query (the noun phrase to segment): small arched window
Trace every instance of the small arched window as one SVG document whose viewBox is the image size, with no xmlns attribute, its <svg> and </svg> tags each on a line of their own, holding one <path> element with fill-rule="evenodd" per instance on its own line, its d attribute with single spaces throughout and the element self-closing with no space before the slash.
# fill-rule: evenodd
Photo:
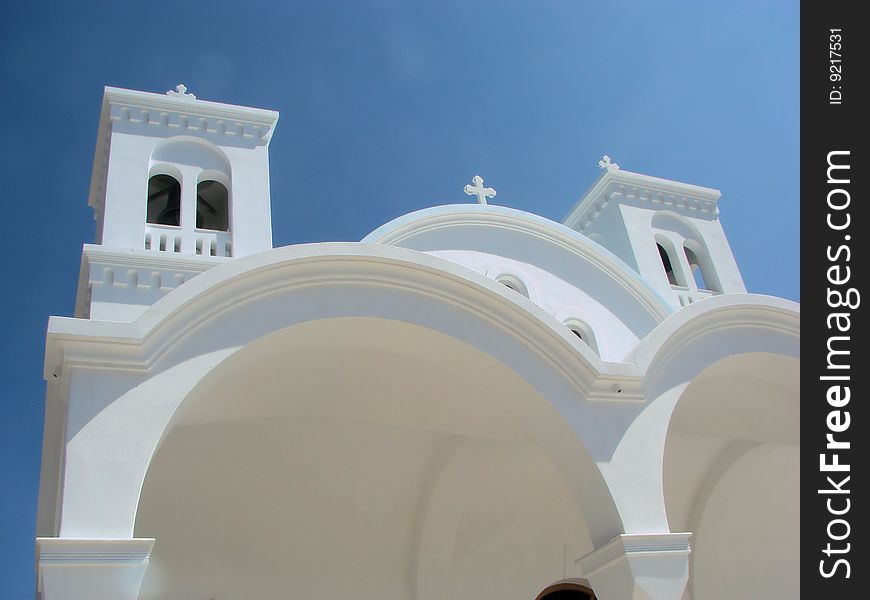
<svg viewBox="0 0 870 600">
<path fill-rule="evenodd" d="M 223 231 L 229 231 L 228 194 L 227 188 L 222 183 L 212 180 L 206 180 L 200 182 L 197 186 L 196 228 Z"/>
<path fill-rule="evenodd" d="M 528 298 L 529 298 L 529 294 L 527 286 L 517 277 L 508 274 L 504 274 L 496 277 L 496 281 L 516 292 Z"/>
<path fill-rule="evenodd" d="M 705 270 L 695 252 L 687 246 L 685 246 L 684 251 L 697 287 L 700 290 L 704 290 L 717 291 L 714 283 L 712 279 L 707 277 L 704 272 Z"/>
<path fill-rule="evenodd" d="M 669 282 L 672 285 L 677 285 L 677 281 L 670 257 L 666 249 L 661 244 L 657 243 L 657 246 L 662 263 Z"/>
<path fill-rule="evenodd" d="M 575 318 L 569 318 L 564 324 L 576 337 L 587 345 L 597 354 L 598 352 L 597 343 L 592 328 L 587 325 L 586 323 Z"/>
<path fill-rule="evenodd" d="M 176 226 L 180 226 L 180 213 L 181 187 L 179 182 L 174 177 L 164 174 L 153 175 L 149 180 L 147 203 L 147 222 L 153 224 Z"/>
</svg>

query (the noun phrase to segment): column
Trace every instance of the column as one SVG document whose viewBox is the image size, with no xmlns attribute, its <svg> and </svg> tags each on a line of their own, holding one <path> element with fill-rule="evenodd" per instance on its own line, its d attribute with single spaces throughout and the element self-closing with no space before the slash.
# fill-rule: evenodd
<svg viewBox="0 0 870 600">
<path fill-rule="evenodd" d="M 681 600 L 688 580 L 689 572 L 689 533 L 661 533 L 657 534 L 622 534 L 607 544 L 575 561 L 600 600 Z"/>
<path fill-rule="evenodd" d="M 111 539 L 37 538 L 38 570 L 38 591 L 42 600 L 136 600 L 155 540 L 151 538 Z"/>
<path fill-rule="evenodd" d="M 183 179 L 181 183 L 181 202 L 180 227 L 181 243 L 180 252 L 186 254 L 195 254 L 196 234 L 197 189 L 198 179 L 202 169 L 188 166 L 181 167 Z M 207 248 L 203 254 L 209 255 Z"/>
<path fill-rule="evenodd" d="M 672 266 L 675 272 L 678 283 L 684 281 L 687 288 L 693 292 L 696 292 L 698 288 L 690 265 L 684 249 L 684 239 L 680 236 L 669 233 L 667 236 L 673 247 L 674 255 L 672 258 Z"/>
</svg>

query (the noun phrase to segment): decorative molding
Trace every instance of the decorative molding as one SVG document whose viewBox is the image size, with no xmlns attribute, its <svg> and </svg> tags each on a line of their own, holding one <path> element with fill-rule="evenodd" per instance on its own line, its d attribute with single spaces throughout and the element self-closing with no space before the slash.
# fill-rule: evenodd
<svg viewBox="0 0 870 600">
<path fill-rule="evenodd" d="M 307 246 L 289 247 L 230 261 L 193 279 L 165 296 L 133 322 L 94 321 L 56 317 L 50 319 L 46 344 L 45 378 L 73 367 L 149 372 L 182 340 L 203 324 L 230 310 L 260 297 L 325 285 L 355 284 L 405 290 L 459 306 L 482 319 L 495 323 L 535 351 L 574 387 L 578 397 L 594 401 L 643 402 L 641 375 L 633 365 L 626 363 L 605 363 L 560 323 L 538 306 L 494 281 L 454 263 L 408 249 L 347 243 L 328 243 Z M 615 392 L 614 383 L 620 383 L 624 392 Z"/>
<path fill-rule="evenodd" d="M 109 539 L 89 539 L 37 537 L 36 542 L 39 562 L 40 566 L 47 565 L 122 564 L 148 564 L 155 538 Z"/>
<path fill-rule="evenodd" d="M 605 545 L 579 558 L 575 562 L 586 578 L 617 561 L 639 555 L 643 556 L 669 554 L 684 554 L 688 555 L 691 551 L 689 541 L 692 533 L 661 533 L 657 534 L 621 534 Z"/>
<path fill-rule="evenodd" d="M 637 365 L 647 376 L 660 365 L 667 363 L 672 355 L 695 339 L 711 333 L 720 333 L 731 328 L 749 327 L 764 331 L 770 331 L 791 336 L 798 342 L 796 348 L 799 353 L 800 323 L 800 305 L 791 301 L 773 297 L 753 294 L 722 294 L 709 297 L 680 309 L 670 318 L 650 332 L 625 359 Z"/>
<path fill-rule="evenodd" d="M 188 95 L 176 94 L 158 94 L 105 86 L 88 200 L 88 204 L 96 210 L 98 219 L 105 191 L 111 135 L 115 127 L 122 125 L 133 131 L 149 130 L 148 135 L 158 134 L 162 128 L 165 136 L 180 135 L 190 135 L 210 138 L 216 145 L 245 143 L 268 146 L 280 114 L 276 111 L 211 102 L 192 98 Z"/>
<path fill-rule="evenodd" d="M 94 299 L 94 289 L 123 288 L 132 299 L 140 292 L 165 294 L 198 274 L 231 260 L 227 257 L 216 257 L 200 255 L 192 255 L 169 252 L 119 249 L 90 244 L 84 244 L 83 249 L 75 312 L 77 318 L 89 318 L 91 303 Z M 149 304 L 155 302 L 153 298 L 144 301 Z"/>
<path fill-rule="evenodd" d="M 647 203 L 655 208 L 672 210 L 712 218 L 718 215 L 717 204 L 722 192 L 714 189 L 663 179 L 619 169 L 606 169 L 569 212 L 563 221 L 566 226 L 582 232 L 596 219 L 609 202 L 622 200 L 630 202 Z"/>
<path fill-rule="evenodd" d="M 104 93 L 104 104 L 113 108 L 113 117 L 117 114 L 115 110 L 121 111 L 125 108 L 138 111 L 155 111 L 158 116 L 162 113 L 176 117 L 203 118 L 213 121 L 221 121 L 240 124 L 249 128 L 260 127 L 260 139 L 268 141 L 280 115 L 275 111 L 200 100 L 193 100 L 185 96 L 160 94 L 110 87 L 106 87 Z M 159 119 L 152 120 L 149 113 L 148 123 L 157 124 Z"/>
<path fill-rule="evenodd" d="M 283 248 L 229 261 L 196 277 L 165 296 L 132 323 L 98 321 L 53 317 L 49 321 L 44 370 L 46 380 L 70 367 L 149 372 L 188 334 L 229 310 L 264 296 L 326 285 L 355 284 L 405 290 L 462 307 L 482 319 L 493 322 L 527 344 L 557 370 L 575 389 L 578 397 L 593 401 L 645 403 L 647 379 L 679 340 L 737 324 L 757 327 L 761 331 L 773 329 L 799 334 L 799 314 L 794 303 L 769 297 L 737 294 L 712 297 L 679 311 L 640 342 L 638 349 L 623 362 L 604 362 L 561 323 L 535 304 L 498 283 L 457 264 L 430 255 L 403 248 L 353 243 L 325 243 Z"/>
<path fill-rule="evenodd" d="M 106 263 L 131 268 L 179 270 L 193 272 L 203 272 L 232 260 L 228 257 L 212 256 L 166 252 L 114 248 L 93 244 L 83 244 L 83 254 L 90 263 Z"/>
</svg>

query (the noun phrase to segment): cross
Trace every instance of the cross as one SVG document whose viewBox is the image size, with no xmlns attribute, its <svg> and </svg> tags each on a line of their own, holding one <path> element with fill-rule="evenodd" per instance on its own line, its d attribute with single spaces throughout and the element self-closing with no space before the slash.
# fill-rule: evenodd
<svg viewBox="0 0 870 600">
<path fill-rule="evenodd" d="M 607 155 L 604 155 L 600 161 L 598 162 L 598 166 L 603 170 L 611 171 L 615 170 L 619 170 L 619 165 L 613 162 L 611 158 Z"/>
<path fill-rule="evenodd" d="M 488 197 L 492 198 L 496 196 L 496 191 L 492 188 L 487 188 L 483 187 L 483 178 L 476 174 L 472 179 L 473 186 L 471 185 L 465 185 L 464 190 L 467 195 L 476 195 L 478 199 L 478 204 L 487 205 L 486 198 Z"/>
<path fill-rule="evenodd" d="M 191 93 L 186 92 L 188 88 L 183 84 L 181 83 L 177 85 L 175 90 L 171 90 L 166 92 L 167 95 L 171 95 L 176 96 L 183 97 L 191 99 L 196 99 L 196 96 Z"/>
</svg>

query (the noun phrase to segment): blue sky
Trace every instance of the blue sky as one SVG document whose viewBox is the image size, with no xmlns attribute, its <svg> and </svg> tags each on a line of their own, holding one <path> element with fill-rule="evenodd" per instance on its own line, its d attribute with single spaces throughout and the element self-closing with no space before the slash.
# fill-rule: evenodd
<svg viewBox="0 0 870 600">
<path fill-rule="evenodd" d="M 364 1 L 213 2 L 12 3 L 0 23 L 0 102 L 7 117 L 0 140 L 5 240 L 2 262 L 3 393 L 0 397 L 0 597 L 33 598 L 33 543 L 44 389 L 41 371 L 48 315 L 72 315 L 82 243 L 94 241 L 94 222 L 86 201 L 102 92 L 105 84 L 162 93 L 183 81 L 198 98 L 278 110 L 282 115 L 271 145 L 273 225 L 275 245 L 330 240 L 358 240 L 385 221 L 425 206 L 470 201 L 461 189 L 477 172 L 499 192 L 495 202 L 560 220 L 599 173 L 596 162 L 606 152 L 625 169 L 722 189 L 721 219 L 749 291 L 799 300 L 799 2 L 726 2 L 459 1 L 417 2 Z"/>
</svg>

